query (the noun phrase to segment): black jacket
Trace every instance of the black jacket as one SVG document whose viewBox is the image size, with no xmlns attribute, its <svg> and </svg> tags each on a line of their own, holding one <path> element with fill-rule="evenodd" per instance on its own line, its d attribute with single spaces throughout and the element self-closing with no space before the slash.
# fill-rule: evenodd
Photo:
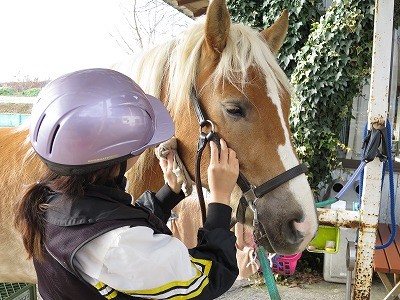
<svg viewBox="0 0 400 300">
<path fill-rule="evenodd" d="M 51 194 L 47 199 L 48 208 L 45 215 L 46 221 L 45 230 L 44 261 L 33 260 L 38 277 L 39 291 L 44 300 L 73 299 L 132 299 L 133 297 L 117 291 L 108 286 L 94 287 L 90 285 L 83 279 L 75 268 L 73 262 L 76 252 L 87 243 L 104 233 L 123 226 L 146 226 L 161 234 L 172 234 L 166 225 L 172 208 L 185 197 L 182 192 L 178 195 L 172 192 L 166 184 L 158 193 L 146 192 L 136 201 L 136 205 L 131 205 L 131 196 L 118 188 L 90 185 L 86 190 L 83 198 L 72 201 L 66 200 L 59 194 Z M 233 233 L 229 231 L 230 207 L 214 203 L 209 206 L 208 218 L 204 228 L 199 230 L 198 237 L 199 243 L 197 247 L 189 250 L 191 257 L 212 261 L 212 267 L 208 276 L 209 282 L 202 292 L 196 299 L 214 299 L 230 288 L 237 276 L 238 272 L 236 261 L 235 238 Z"/>
</svg>

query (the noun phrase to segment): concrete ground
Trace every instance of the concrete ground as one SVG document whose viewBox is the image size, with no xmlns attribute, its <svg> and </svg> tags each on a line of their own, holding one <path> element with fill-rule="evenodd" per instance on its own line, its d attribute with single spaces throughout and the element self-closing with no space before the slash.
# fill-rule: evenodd
<svg viewBox="0 0 400 300">
<path fill-rule="evenodd" d="M 282 300 L 288 299 L 293 300 L 306 300 L 310 299 L 315 300 L 346 300 L 346 284 L 333 283 L 324 281 L 321 282 L 303 286 L 304 287 L 288 287 L 279 285 L 277 286 Z M 265 300 L 270 299 L 268 292 L 265 285 L 259 286 L 252 284 L 247 280 L 238 280 L 229 291 L 217 299 L 252 300 L 256 300 L 261 299 Z M 383 300 L 387 293 L 382 283 L 378 278 L 374 278 L 371 290 L 371 295 L 370 300 Z"/>
<path fill-rule="evenodd" d="M 277 286 L 282 300 L 346 300 L 346 285 L 344 284 L 325 282 L 327 281 L 321 281 L 321 282 L 308 285 L 301 287 L 289 287 L 278 285 Z M 217 299 L 222 300 L 266 300 L 271 299 L 265 285 L 262 286 L 251 284 L 249 280 L 238 280 L 228 292 Z M 371 290 L 371 298 L 368 300 L 383 300 L 387 293 L 383 285 L 378 278 L 374 278 Z M 39 294 L 38 296 L 38 300 L 42 300 Z"/>
</svg>

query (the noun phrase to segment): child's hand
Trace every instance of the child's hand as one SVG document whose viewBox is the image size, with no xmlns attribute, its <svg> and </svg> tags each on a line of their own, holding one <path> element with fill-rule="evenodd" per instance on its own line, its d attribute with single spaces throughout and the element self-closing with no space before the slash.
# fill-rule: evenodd
<svg viewBox="0 0 400 300">
<path fill-rule="evenodd" d="M 161 157 L 160 161 L 160 165 L 164 175 L 164 179 L 165 181 L 171 189 L 171 190 L 177 194 L 181 191 L 181 185 L 178 181 L 177 177 L 173 171 L 174 155 L 173 150 L 170 150 L 168 154 L 166 159 Z"/>
<path fill-rule="evenodd" d="M 210 143 L 211 151 L 211 155 L 210 164 L 208 168 L 208 180 L 211 197 L 211 202 L 217 202 L 229 205 L 230 201 L 230 197 L 237 180 L 239 172 L 239 163 L 236 157 L 236 153 L 233 149 L 228 148 L 226 142 L 222 139 L 220 139 L 221 147 L 221 152 L 218 156 L 218 149 L 215 143 L 213 142 Z"/>
</svg>

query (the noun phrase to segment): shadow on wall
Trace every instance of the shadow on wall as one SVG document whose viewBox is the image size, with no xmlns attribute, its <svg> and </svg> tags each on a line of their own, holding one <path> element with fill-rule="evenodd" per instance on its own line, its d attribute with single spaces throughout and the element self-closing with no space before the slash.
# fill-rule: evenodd
<svg viewBox="0 0 400 300">
<path fill-rule="evenodd" d="M 331 208 L 351 210 L 358 210 L 359 202 L 359 180 L 356 180 L 345 192 L 341 197 L 340 200 L 333 204 L 332 204 Z M 347 182 L 341 179 L 335 179 L 330 183 L 324 196 L 323 195 L 323 200 L 330 199 L 328 198 L 333 198 L 340 192 Z"/>
</svg>

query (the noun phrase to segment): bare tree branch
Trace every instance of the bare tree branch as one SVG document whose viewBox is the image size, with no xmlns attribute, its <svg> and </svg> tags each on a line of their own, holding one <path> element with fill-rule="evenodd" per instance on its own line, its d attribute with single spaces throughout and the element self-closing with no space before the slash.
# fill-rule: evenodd
<svg viewBox="0 0 400 300">
<path fill-rule="evenodd" d="M 121 26 L 115 28 L 115 33 L 110 34 L 115 40 L 118 46 L 123 48 L 126 53 L 133 53 L 138 50 L 148 48 L 153 46 L 168 38 L 172 38 L 176 36 L 177 32 L 187 27 L 193 20 L 173 8 L 161 0 L 119 0 L 123 23 Z"/>
<path fill-rule="evenodd" d="M 137 38 L 139 42 L 140 48 L 143 49 L 143 44 L 142 37 L 140 31 L 140 27 L 138 25 L 138 19 L 136 7 L 136 0 L 132 1 L 134 2 L 133 18 L 135 26 L 131 29 L 134 29 L 136 32 Z"/>
</svg>

